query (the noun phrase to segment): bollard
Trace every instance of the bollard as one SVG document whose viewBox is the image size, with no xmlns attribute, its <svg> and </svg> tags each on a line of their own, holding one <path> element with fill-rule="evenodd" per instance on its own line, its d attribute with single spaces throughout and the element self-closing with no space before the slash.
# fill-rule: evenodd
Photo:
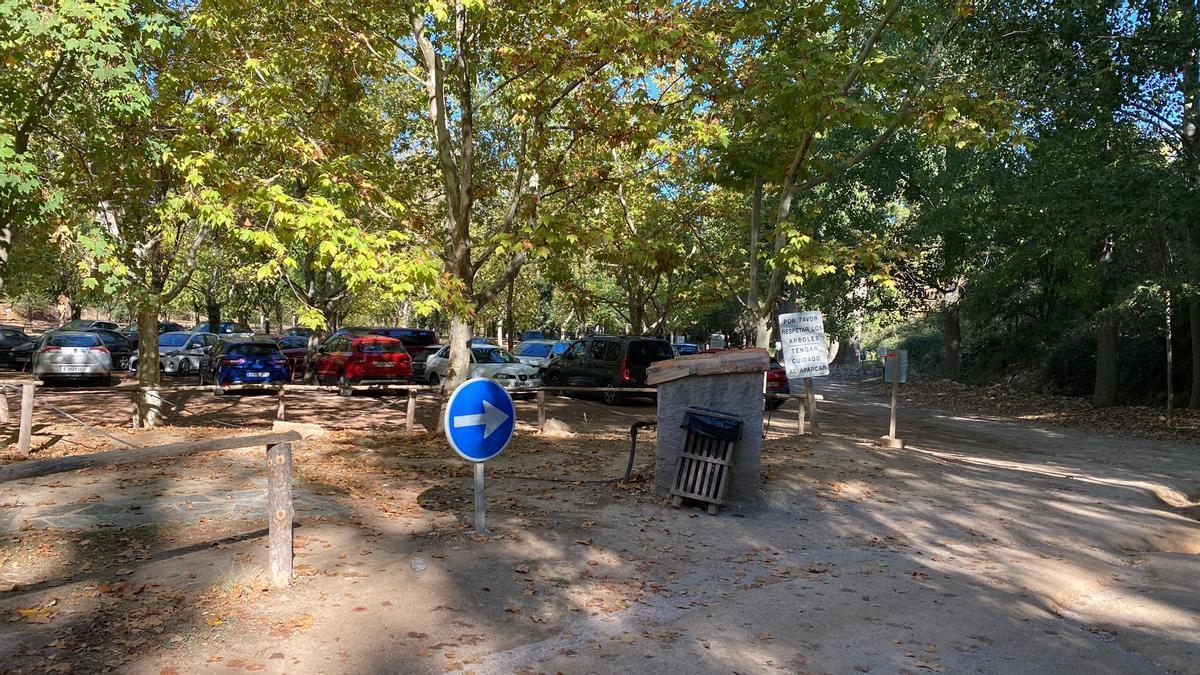
<svg viewBox="0 0 1200 675">
<path fill-rule="evenodd" d="M 284 386 L 280 386 L 278 393 L 278 400 L 277 405 L 276 420 L 281 421 L 286 421 L 285 406 L 285 390 Z"/>
<path fill-rule="evenodd" d="M 18 451 L 22 454 L 30 454 L 31 448 L 32 420 L 35 386 L 31 383 L 24 383 L 22 387 L 22 393 L 18 442 Z"/>
<path fill-rule="evenodd" d="M 0 424 L 7 424 L 11 422 L 11 417 L 7 399 L 7 395 L 6 390 L 0 389 Z"/>
<path fill-rule="evenodd" d="M 406 414 L 406 432 L 410 434 L 414 432 L 415 428 L 416 398 L 416 391 L 412 390 L 408 390 L 408 396 Z"/>
<path fill-rule="evenodd" d="M 268 483 L 269 544 L 269 575 L 273 584 L 279 587 L 287 586 L 292 579 L 293 567 L 293 522 L 294 513 L 292 501 L 292 452 L 290 443 L 281 443 L 267 447 Z"/>
<path fill-rule="evenodd" d="M 540 432 L 544 427 L 546 418 L 545 401 L 545 391 L 540 388 L 537 392 L 538 426 Z"/>
</svg>

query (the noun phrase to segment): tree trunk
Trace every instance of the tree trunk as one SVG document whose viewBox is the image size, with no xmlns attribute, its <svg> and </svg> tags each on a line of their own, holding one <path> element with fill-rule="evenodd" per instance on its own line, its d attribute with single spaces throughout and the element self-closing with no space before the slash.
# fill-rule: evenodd
<svg viewBox="0 0 1200 675">
<path fill-rule="evenodd" d="M 944 340 L 943 375 L 951 380 L 958 379 L 961 371 L 961 321 L 960 312 L 959 293 L 956 289 L 950 293 L 944 294 L 942 309 Z"/>
<path fill-rule="evenodd" d="M 513 348 L 513 334 L 515 329 L 514 308 L 515 278 L 509 282 L 507 290 L 506 307 L 506 318 L 505 325 L 506 327 L 507 341 L 506 347 L 510 352 Z"/>
<path fill-rule="evenodd" d="M 221 305 L 213 295 L 206 298 L 206 319 L 208 323 L 208 332 L 215 333 L 219 333 L 222 320 L 221 309 Z"/>
<path fill-rule="evenodd" d="M 1117 333 L 1118 329 L 1116 309 L 1106 308 L 1096 314 L 1096 361 L 1093 404 L 1098 407 L 1108 407 L 1116 404 L 1117 394 Z"/>
<path fill-rule="evenodd" d="M 152 428 L 162 424 L 162 401 L 155 395 L 160 383 L 158 325 L 159 309 L 156 302 L 152 300 L 139 305 L 137 315 L 138 331 L 138 382 L 140 387 L 151 390 L 141 392 L 137 397 L 138 404 L 135 425 L 141 428 Z"/>
<path fill-rule="evenodd" d="M 1191 357 L 1191 381 L 1189 407 L 1193 409 L 1200 409 L 1200 296 L 1193 296 L 1189 301 L 1189 314 Z"/>
<path fill-rule="evenodd" d="M 759 348 L 768 349 L 771 345 L 773 333 L 773 324 L 769 315 L 765 316 L 755 316 L 755 346 Z"/>
<path fill-rule="evenodd" d="M 468 319 L 458 316 L 452 316 L 450 324 L 450 332 L 449 343 L 451 347 L 449 354 L 449 361 L 446 379 L 443 386 L 446 391 L 451 391 L 469 378 L 470 361 L 470 341 L 472 337 L 472 326 Z"/>
</svg>

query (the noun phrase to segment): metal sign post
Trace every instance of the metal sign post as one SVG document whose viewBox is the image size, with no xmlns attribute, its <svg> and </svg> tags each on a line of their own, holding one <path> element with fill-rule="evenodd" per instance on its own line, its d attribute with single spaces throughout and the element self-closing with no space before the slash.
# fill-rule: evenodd
<svg viewBox="0 0 1200 675">
<path fill-rule="evenodd" d="M 485 523 L 484 463 L 500 454 L 510 441 L 515 428 L 516 412 L 511 397 L 504 388 L 487 378 L 475 378 L 461 384 L 452 394 L 447 404 L 443 424 L 448 441 L 454 451 L 465 459 L 474 463 L 474 487 L 475 531 L 479 535 L 487 534 Z"/>
<path fill-rule="evenodd" d="M 877 445 L 884 448 L 902 449 L 906 446 L 903 439 L 897 438 L 897 414 L 899 385 L 906 380 L 907 362 L 907 350 L 888 350 L 885 357 L 884 366 L 884 382 L 892 382 L 891 393 L 889 431 L 888 435 L 880 438 Z"/>
</svg>

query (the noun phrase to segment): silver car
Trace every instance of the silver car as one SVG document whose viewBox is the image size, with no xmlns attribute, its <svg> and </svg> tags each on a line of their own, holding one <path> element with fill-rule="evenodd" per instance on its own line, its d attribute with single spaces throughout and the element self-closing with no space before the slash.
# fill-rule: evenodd
<svg viewBox="0 0 1200 675">
<path fill-rule="evenodd" d="M 205 353 L 220 339 L 217 335 L 210 333 L 178 332 L 169 332 L 159 335 L 160 370 L 167 374 L 175 374 L 181 376 L 188 376 L 198 372 L 200 361 Z M 138 354 L 134 354 L 130 360 L 130 370 L 137 371 Z"/>
<path fill-rule="evenodd" d="M 536 389 L 541 386 L 541 378 L 537 368 L 519 362 L 515 356 L 501 348 L 489 345 L 473 344 L 471 350 L 471 360 L 468 373 L 469 378 L 490 378 L 514 395 L 523 392 L 533 395 Z M 436 385 L 447 376 L 449 361 L 449 346 L 445 346 L 435 354 L 428 357 L 425 368 L 426 380 L 431 384 Z"/>
<path fill-rule="evenodd" d="M 97 334 L 61 330 L 44 334 L 39 340 L 32 355 L 32 372 L 35 378 L 45 381 L 60 379 L 96 379 L 111 384 L 113 380 L 111 354 Z"/>
<path fill-rule="evenodd" d="M 560 356 L 571 346 L 573 341 L 541 339 L 534 339 L 521 342 L 514 347 L 513 352 L 520 362 L 538 368 L 541 372 L 548 366 L 551 360 Z"/>
</svg>

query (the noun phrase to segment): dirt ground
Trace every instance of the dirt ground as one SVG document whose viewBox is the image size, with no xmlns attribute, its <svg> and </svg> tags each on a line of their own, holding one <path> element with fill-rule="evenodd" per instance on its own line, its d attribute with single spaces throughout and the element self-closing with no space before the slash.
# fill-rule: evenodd
<svg viewBox="0 0 1200 675">
<path fill-rule="evenodd" d="M 289 395 L 288 419 L 322 420 L 329 434 L 295 444 L 297 580 L 288 590 L 272 590 L 265 581 L 265 474 L 261 449 L 214 453 L 146 466 L 88 470 L 0 485 L 0 671 L 242 672 L 901 672 L 1196 672 L 1200 656 L 1200 501 L 1194 444 L 1106 435 L 1005 416 L 949 413 L 918 403 L 900 410 L 906 451 L 879 450 L 870 443 L 886 430 L 887 408 L 878 392 L 855 384 L 823 382 L 822 436 L 796 436 L 794 403 L 773 415 L 764 446 L 761 508 L 710 516 L 695 508 L 671 509 L 646 480 L 615 484 L 628 459 L 630 422 L 655 416 L 651 401 L 608 408 L 596 401 L 551 398 L 549 415 L 570 425 L 574 436 L 537 436 L 535 404 L 519 401 L 519 434 L 501 457 L 488 464 L 488 538 L 472 534 L 470 470 L 434 431 L 435 403 L 422 401 L 417 435 L 405 435 L 403 398 Z M 113 437 L 138 445 L 267 429 L 274 416 L 274 397 L 178 394 L 168 429 L 129 430 L 129 392 L 125 386 L 104 392 L 46 391 L 45 401 L 95 427 L 89 430 L 40 405 L 36 412 L 35 455 L 45 457 L 121 447 Z M 653 461 L 654 431 L 640 434 L 636 465 L 642 471 Z M 18 460 L 11 445 L 0 458 Z M 16 441 L 13 426 L 0 443 Z"/>
</svg>

